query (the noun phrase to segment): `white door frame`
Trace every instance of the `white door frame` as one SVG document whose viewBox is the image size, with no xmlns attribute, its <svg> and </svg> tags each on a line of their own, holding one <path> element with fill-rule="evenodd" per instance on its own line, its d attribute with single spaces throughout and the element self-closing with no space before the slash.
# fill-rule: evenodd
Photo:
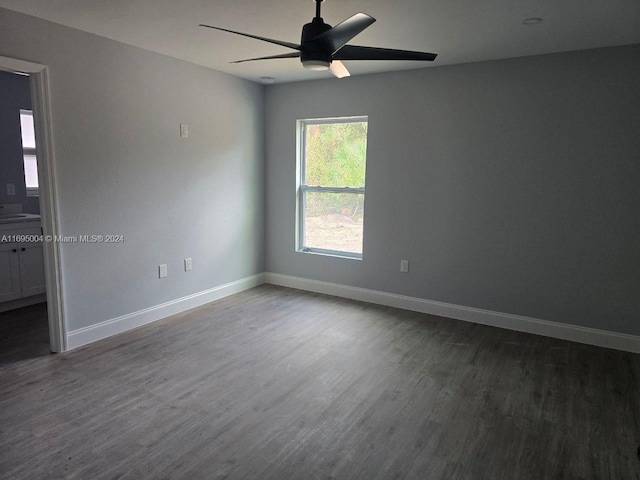
<svg viewBox="0 0 640 480">
<path fill-rule="evenodd" d="M 46 65 L 0 56 L 0 70 L 30 74 L 31 96 L 35 127 L 38 162 L 39 189 L 40 205 L 43 234 L 53 239 L 57 238 L 59 234 L 56 181 L 49 90 L 48 69 Z M 47 297 L 50 346 L 52 352 L 63 352 L 67 350 L 67 332 L 64 311 L 59 243 L 55 241 L 43 241 L 45 268 L 46 292 Z"/>
</svg>

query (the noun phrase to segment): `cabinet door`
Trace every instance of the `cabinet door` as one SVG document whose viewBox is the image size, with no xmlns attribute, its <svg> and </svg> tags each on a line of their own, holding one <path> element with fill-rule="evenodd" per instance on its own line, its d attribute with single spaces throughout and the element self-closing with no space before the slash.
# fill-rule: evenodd
<svg viewBox="0 0 640 480">
<path fill-rule="evenodd" d="M 26 243 L 18 245 L 19 254 L 20 281 L 21 285 L 22 297 L 26 297 L 40 294 L 45 292 L 45 280 L 44 267 L 43 248 L 41 243 Z"/>
<path fill-rule="evenodd" d="M 19 256 L 16 244 L 4 243 L 0 245 L 0 302 L 4 302 L 22 297 L 21 290 L 20 272 L 19 261 Z"/>
</svg>

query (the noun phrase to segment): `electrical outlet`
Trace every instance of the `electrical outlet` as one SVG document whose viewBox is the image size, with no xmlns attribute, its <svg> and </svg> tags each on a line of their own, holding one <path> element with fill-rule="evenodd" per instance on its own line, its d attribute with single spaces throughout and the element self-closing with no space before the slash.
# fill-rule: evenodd
<svg viewBox="0 0 640 480">
<path fill-rule="evenodd" d="M 407 273 L 409 270 L 409 262 L 410 261 L 402 259 L 400 263 L 400 271 L 404 273 Z"/>
<path fill-rule="evenodd" d="M 165 278 L 168 276 L 167 264 L 162 264 L 160 265 L 159 266 L 159 277 L 160 279 Z"/>
<path fill-rule="evenodd" d="M 15 190 L 15 184 L 7 184 L 7 196 L 14 196 L 16 195 Z"/>
<path fill-rule="evenodd" d="M 190 258 L 185 258 L 184 260 L 184 264 L 185 272 L 192 271 L 192 259 Z"/>
<path fill-rule="evenodd" d="M 183 138 L 188 138 L 188 125 L 184 124 L 180 124 L 180 137 Z"/>
</svg>

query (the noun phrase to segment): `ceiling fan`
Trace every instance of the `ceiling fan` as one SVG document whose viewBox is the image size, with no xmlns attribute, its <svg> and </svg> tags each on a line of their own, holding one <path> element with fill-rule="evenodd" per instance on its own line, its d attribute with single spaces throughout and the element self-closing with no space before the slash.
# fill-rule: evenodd
<svg viewBox="0 0 640 480">
<path fill-rule="evenodd" d="M 300 58 L 304 67 L 313 70 L 330 70 L 335 77 L 342 78 L 350 75 L 341 60 L 397 60 L 432 61 L 436 58 L 437 54 L 412 51 L 350 45 L 345 44 L 376 21 L 373 17 L 363 13 L 357 13 L 334 27 L 326 24 L 321 16 L 321 3 L 325 0 L 314 0 L 316 4 L 316 14 L 311 22 L 304 25 L 300 44 L 272 39 L 204 24 L 199 26 L 231 33 L 287 47 L 297 51 L 283 54 L 236 61 L 230 63 L 241 63 L 250 61 L 287 58 Z"/>
</svg>

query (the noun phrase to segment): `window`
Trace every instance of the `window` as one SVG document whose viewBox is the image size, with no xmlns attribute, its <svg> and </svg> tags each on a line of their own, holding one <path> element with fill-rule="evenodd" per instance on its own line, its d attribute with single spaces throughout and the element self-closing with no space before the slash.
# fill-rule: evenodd
<svg viewBox="0 0 640 480">
<path fill-rule="evenodd" d="M 363 251 L 363 230 L 368 117 L 339 118 L 298 121 L 298 184 L 297 251 L 320 253 L 361 259 Z"/>
<path fill-rule="evenodd" d="M 20 110 L 20 119 L 23 154 L 24 171 L 25 175 L 26 191 L 27 196 L 31 197 L 35 197 L 39 196 L 39 187 L 37 163 L 37 158 L 34 123 L 32 110 Z"/>
</svg>

